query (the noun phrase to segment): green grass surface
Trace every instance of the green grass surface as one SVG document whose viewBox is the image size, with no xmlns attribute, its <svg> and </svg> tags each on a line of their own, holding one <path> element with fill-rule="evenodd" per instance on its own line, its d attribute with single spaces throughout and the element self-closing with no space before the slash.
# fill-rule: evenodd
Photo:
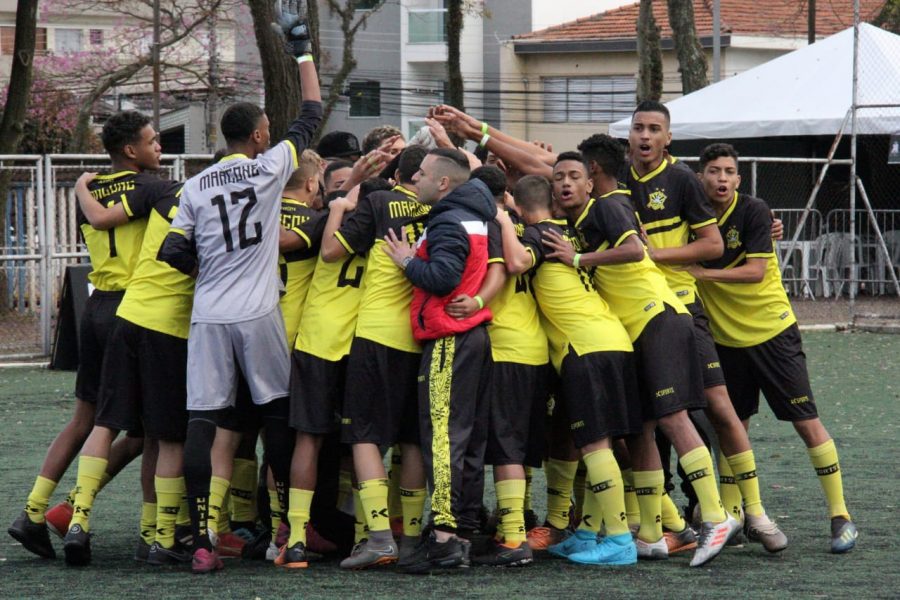
<svg viewBox="0 0 900 600">
<path fill-rule="evenodd" d="M 260 598 L 315 597 L 352 598 L 459 596 L 519 598 L 616 597 L 634 594 L 658 598 L 693 597 L 819 598 L 824 597 L 896 597 L 900 592 L 899 541 L 893 528 L 898 510 L 897 440 L 900 435 L 900 336 L 865 334 L 809 333 L 804 338 L 816 398 L 824 423 L 838 443 L 848 504 L 861 530 L 859 546 L 847 556 L 828 554 L 829 533 L 824 500 L 802 444 L 789 425 L 777 422 L 765 407 L 751 426 L 764 502 L 790 538 L 790 547 L 780 555 L 767 555 L 758 545 L 728 550 L 707 568 L 688 569 L 688 557 L 675 557 L 666 562 L 611 569 L 580 567 L 558 560 L 540 559 L 531 567 L 516 571 L 473 569 L 442 576 L 410 577 L 387 571 L 352 573 L 341 572 L 335 563 L 315 564 L 305 571 L 284 572 L 264 563 L 229 561 L 224 572 L 204 578 L 175 570 L 149 568 L 132 562 L 140 502 L 137 467 L 133 464 L 98 497 L 93 514 L 94 563 L 86 569 L 68 569 L 60 558 L 53 561 L 37 559 L 0 532 L 0 598 Z M 20 511 L 50 441 L 67 420 L 73 407 L 73 374 L 36 370 L 0 370 L 0 416 L 4 425 L 0 441 L 0 523 L 8 526 Z M 543 514 L 542 476 L 535 474 L 535 508 Z M 74 482 L 74 468 L 64 479 L 53 501 L 58 501 Z M 60 557 L 62 543 L 53 538 Z"/>
</svg>

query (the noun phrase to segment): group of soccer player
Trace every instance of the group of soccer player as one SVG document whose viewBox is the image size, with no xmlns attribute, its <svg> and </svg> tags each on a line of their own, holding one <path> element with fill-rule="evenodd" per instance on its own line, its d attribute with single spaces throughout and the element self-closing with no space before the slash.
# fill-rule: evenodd
<svg viewBox="0 0 900 600">
<path fill-rule="evenodd" d="M 299 64 L 303 107 L 282 141 L 270 147 L 268 118 L 255 104 L 233 104 L 220 119 L 227 150 L 216 162 L 181 185 L 146 173 L 159 169 L 160 145 L 149 119 L 135 112 L 117 113 L 102 128 L 112 174 L 85 173 L 76 184 L 79 224 L 92 261 L 91 294 L 82 317 L 75 414 L 53 443 L 11 535 L 39 557 L 55 557 L 49 530 L 63 537 L 67 565 L 90 564 L 92 510 L 97 493 L 132 459 L 142 454 L 140 537 L 134 557 L 151 565 L 191 564 L 197 574 L 222 569 L 221 556 L 265 557 L 281 568 L 304 568 L 320 554 L 343 553 L 343 569 L 392 565 L 406 574 L 481 565 L 525 566 L 541 552 L 587 565 L 626 565 L 692 550 L 691 566 L 705 565 L 741 535 L 775 553 L 787 548 L 787 538 L 765 511 L 747 427 L 763 393 L 777 418 L 791 422 L 807 448 L 831 518 L 831 552 L 852 550 L 858 533 L 846 507 L 836 447 L 817 415 L 796 320 L 782 284 L 772 238 L 781 234 L 764 202 L 739 192 L 738 155 L 729 144 L 712 144 L 702 152 L 699 175 L 669 154 L 669 111 L 657 102 L 643 102 L 634 110 L 627 148 L 607 135 L 592 135 L 566 153 L 514 138 L 450 106 L 434 106 L 428 116 L 429 145 L 406 144 L 400 132 L 384 126 L 336 152 L 325 135 L 316 152 L 308 148 L 323 118 L 318 81 L 305 26 L 290 18 L 283 23 L 288 48 Z M 541 525 L 531 509 L 531 473 L 539 467 L 546 472 L 547 516 Z M 683 516 L 670 498 L 669 451 L 673 447 L 689 506 Z M 79 451 L 76 486 L 62 503 L 47 510 L 56 486 Z M 497 502 L 490 520 L 484 516 L 485 465 L 491 465 Z M 465 138 L 478 143 L 474 155 L 457 147 Z M 258 437 L 264 445 L 262 468 L 255 458 Z M 710 448 L 718 448 L 718 482 Z"/>
</svg>

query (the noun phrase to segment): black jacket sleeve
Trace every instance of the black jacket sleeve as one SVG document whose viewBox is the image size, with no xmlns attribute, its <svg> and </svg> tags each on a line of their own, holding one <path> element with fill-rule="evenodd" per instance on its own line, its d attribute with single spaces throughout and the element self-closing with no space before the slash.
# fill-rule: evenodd
<svg viewBox="0 0 900 600">
<path fill-rule="evenodd" d="M 157 260 L 168 263 L 172 267 L 185 274 L 193 277 L 198 266 L 197 254 L 195 244 L 192 240 L 188 240 L 185 236 L 177 232 L 169 232 L 166 237 L 157 255 Z"/>
<path fill-rule="evenodd" d="M 311 139 L 322 122 L 323 112 L 322 103 L 317 101 L 303 101 L 301 108 L 301 113 L 291 124 L 288 131 L 285 136 L 285 140 L 289 141 L 293 144 L 298 156 L 304 149 L 308 148 Z"/>
<path fill-rule="evenodd" d="M 465 231 L 458 223 L 446 222 L 437 222 L 427 228 L 427 239 L 428 260 L 414 258 L 407 266 L 404 272 L 413 285 L 439 297 L 447 296 L 460 284 L 470 249 L 468 237 Z"/>
</svg>

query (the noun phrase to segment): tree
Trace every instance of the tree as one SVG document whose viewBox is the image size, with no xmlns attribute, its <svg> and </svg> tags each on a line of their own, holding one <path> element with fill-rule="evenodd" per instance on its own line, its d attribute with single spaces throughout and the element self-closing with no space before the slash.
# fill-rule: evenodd
<svg viewBox="0 0 900 600">
<path fill-rule="evenodd" d="M 682 94 L 688 94 L 709 85 L 707 73 L 708 69 L 708 62 L 697 37 L 695 23 L 692 0 L 667 0 L 669 21 L 672 30 L 682 81 Z"/>
<path fill-rule="evenodd" d="M 639 61 L 639 68 L 636 98 L 638 103 L 645 100 L 659 100 L 662 94 L 663 82 L 662 58 L 660 42 L 660 29 L 654 20 L 652 0 L 641 0 L 637 25 L 637 50 Z"/>
<path fill-rule="evenodd" d="M 874 25 L 896 34 L 900 34 L 900 0 L 887 0 L 873 21 Z"/>
<path fill-rule="evenodd" d="M 460 45 L 464 21 L 464 0 L 448 0 L 445 25 L 447 38 L 448 50 L 447 68 L 448 74 L 446 103 L 464 111 L 464 87 L 461 69 L 461 58 Z"/>
</svg>

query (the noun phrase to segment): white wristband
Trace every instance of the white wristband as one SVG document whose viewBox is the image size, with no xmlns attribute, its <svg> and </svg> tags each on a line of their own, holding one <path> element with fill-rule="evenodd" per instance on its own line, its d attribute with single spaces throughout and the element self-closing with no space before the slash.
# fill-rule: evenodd
<svg viewBox="0 0 900 600">
<path fill-rule="evenodd" d="M 297 64 L 301 64 L 305 62 L 314 62 L 314 57 L 310 54 L 304 54 L 298 57 L 297 58 Z"/>
<path fill-rule="evenodd" d="M 481 139 L 479 143 L 479 146 L 483 148 L 485 147 L 488 141 L 491 138 L 490 134 L 485 133 Z"/>
</svg>

